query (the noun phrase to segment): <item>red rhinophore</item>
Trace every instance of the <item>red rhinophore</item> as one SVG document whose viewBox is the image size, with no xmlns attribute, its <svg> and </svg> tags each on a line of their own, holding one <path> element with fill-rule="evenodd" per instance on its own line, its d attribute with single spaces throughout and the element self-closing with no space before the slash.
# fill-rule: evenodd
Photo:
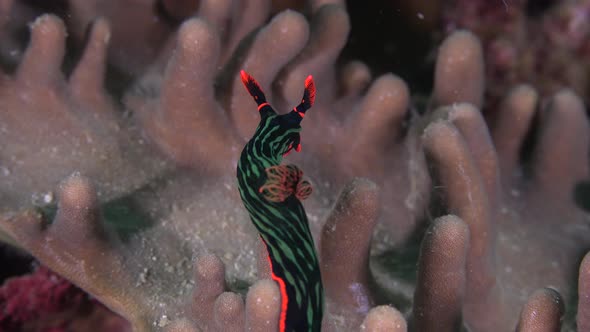
<svg viewBox="0 0 590 332">
<path fill-rule="evenodd" d="M 240 71 L 242 81 L 244 85 L 250 94 L 250 95 L 254 97 L 258 96 L 256 92 L 264 93 L 257 81 L 249 74 L 243 70 Z"/>
<path fill-rule="evenodd" d="M 286 316 L 288 304 L 288 296 L 285 283 L 282 278 L 279 277 L 274 274 L 273 267 L 270 255 L 267 256 L 268 259 L 271 273 L 271 278 L 278 283 L 281 295 L 281 307 L 279 323 L 279 332 L 285 332 L 286 326 Z M 268 254 L 268 248 L 263 239 L 263 244 L 264 242 Z"/>
<path fill-rule="evenodd" d="M 242 81 L 244 85 L 245 84 L 246 85 L 251 77 L 250 75 L 243 70 L 240 71 Z"/>
<path fill-rule="evenodd" d="M 298 152 L 302 151 L 301 150 L 301 143 L 300 143 L 296 146 L 295 150 Z"/>
<path fill-rule="evenodd" d="M 312 75 L 310 75 L 306 78 L 305 83 L 305 89 L 308 93 L 309 97 L 310 107 L 313 106 L 315 100 L 316 90 Z"/>
</svg>

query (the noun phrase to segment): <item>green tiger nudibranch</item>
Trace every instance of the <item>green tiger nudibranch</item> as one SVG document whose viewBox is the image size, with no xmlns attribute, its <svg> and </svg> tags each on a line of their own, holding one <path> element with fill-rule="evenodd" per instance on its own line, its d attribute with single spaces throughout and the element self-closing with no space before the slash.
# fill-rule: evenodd
<svg viewBox="0 0 590 332">
<path fill-rule="evenodd" d="M 305 211 L 300 201 L 311 195 L 311 185 L 302 178 L 302 171 L 295 165 L 281 165 L 281 158 L 293 150 L 300 151 L 300 124 L 306 112 L 313 105 L 315 97 L 315 87 L 311 74 L 305 81 L 305 90 L 300 104 L 287 114 L 278 115 L 267 101 L 263 92 L 258 83 L 245 71 L 241 71 L 242 80 L 249 93 L 257 103 L 260 116 L 260 122 L 254 134 L 242 151 L 237 168 L 238 187 L 243 202 L 266 247 L 273 280 L 278 283 L 281 295 L 281 307 L 279 325 L 279 332 L 320 331 L 324 308 L 323 290 L 318 259 Z"/>
</svg>

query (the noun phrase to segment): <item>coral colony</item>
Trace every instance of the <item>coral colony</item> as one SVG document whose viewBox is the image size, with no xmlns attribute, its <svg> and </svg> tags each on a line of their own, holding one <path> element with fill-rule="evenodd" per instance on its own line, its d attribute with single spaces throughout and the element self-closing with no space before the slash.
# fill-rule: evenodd
<svg viewBox="0 0 590 332">
<path fill-rule="evenodd" d="M 442 1 L 442 23 L 446 31 L 451 31 L 459 27 L 469 29 L 481 38 L 486 59 L 487 83 L 486 95 L 492 99 L 499 99 L 506 92 L 506 88 L 523 81 L 535 82 L 536 89 L 543 95 L 555 94 L 566 85 L 578 94 L 587 104 L 590 100 L 590 81 L 587 73 L 590 68 L 590 64 L 587 60 L 590 55 L 590 2 L 586 0 L 564 1 L 545 0 L 541 1 L 512 0 L 505 1 L 505 5 L 499 5 L 496 1 L 466 0 Z"/>
<path fill-rule="evenodd" d="M 513 331 L 590 331 L 590 239 L 588 214 L 577 207 L 573 189 L 588 178 L 589 128 L 583 101 L 589 98 L 579 84 L 551 86 L 517 74 L 498 103 L 486 103 L 486 88 L 498 91 L 483 63 L 492 46 L 467 30 L 451 29 L 437 49 L 432 91 L 427 108 L 415 110 L 407 84 L 393 73 L 372 77 L 367 64 L 339 59 L 351 29 L 345 3 L 337 0 L 313 0 L 295 4 L 300 11 L 280 9 L 268 0 L 55 1 L 55 8 L 45 2 L 0 0 L 0 56 L 3 68 L 0 80 L 0 240 L 17 255 L 31 254 L 39 264 L 31 274 L 7 279 L 0 288 L 0 331 L 277 331 L 282 323 L 282 292 L 269 269 L 268 254 L 241 200 L 235 175 L 241 150 L 252 136 L 261 118 L 250 95 L 242 86 L 241 69 L 255 77 L 276 112 L 284 114 L 300 103 L 303 83 L 311 73 L 317 90 L 314 106 L 304 121 L 300 153 L 291 153 L 282 163 L 303 169 L 314 191 L 303 204 L 318 258 L 325 298 L 321 331 Z M 445 28 L 454 15 L 445 7 Z"/>
</svg>

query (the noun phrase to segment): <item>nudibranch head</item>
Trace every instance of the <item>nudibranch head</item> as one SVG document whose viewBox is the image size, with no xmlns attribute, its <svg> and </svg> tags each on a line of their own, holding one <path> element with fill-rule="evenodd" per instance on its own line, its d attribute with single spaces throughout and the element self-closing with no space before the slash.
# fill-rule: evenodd
<svg viewBox="0 0 590 332">
<path fill-rule="evenodd" d="M 288 154 L 294 149 L 298 152 L 301 150 L 301 143 L 300 134 L 301 128 L 300 124 L 308 110 L 312 107 L 315 100 L 315 85 L 311 74 L 306 78 L 304 92 L 300 104 L 295 107 L 289 112 L 285 114 L 278 115 L 267 101 L 265 96 L 260 86 L 252 76 L 251 76 L 242 69 L 241 74 L 242 81 L 250 94 L 258 105 L 258 109 L 261 116 L 261 125 L 272 129 L 274 139 L 270 141 L 273 145 L 272 149 L 274 153 L 284 156 Z"/>
</svg>

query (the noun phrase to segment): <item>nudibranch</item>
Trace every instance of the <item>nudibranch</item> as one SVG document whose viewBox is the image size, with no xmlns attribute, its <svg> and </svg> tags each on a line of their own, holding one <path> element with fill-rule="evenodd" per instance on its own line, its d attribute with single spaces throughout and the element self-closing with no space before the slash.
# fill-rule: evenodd
<svg viewBox="0 0 590 332">
<path fill-rule="evenodd" d="M 311 75 L 307 77 L 301 103 L 288 113 L 279 115 L 270 105 L 258 83 L 246 71 L 241 71 L 242 81 L 258 106 L 260 121 L 254 134 L 242 151 L 237 168 L 238 188 L 243 202 L 267 250 L 272 277 L 278 284 L 281 295 L 281 305 L 279 323 L 279 331 L 306 331 L 315 332 L 320 331 L 323 313 L 324 302 L 323 289 L 318 259 L 306 214 L 301 202 L 311 194 L 312 189 L 310 183 L 302 178 L 303 172 L 295 165 L 281 165 L 282 158 L 293 150 L 301 151 L 300 135 L 301 129 L 300 124 L 306 113 L 313 105 L 315 97 L 315 86 Z"/>
</svg>

